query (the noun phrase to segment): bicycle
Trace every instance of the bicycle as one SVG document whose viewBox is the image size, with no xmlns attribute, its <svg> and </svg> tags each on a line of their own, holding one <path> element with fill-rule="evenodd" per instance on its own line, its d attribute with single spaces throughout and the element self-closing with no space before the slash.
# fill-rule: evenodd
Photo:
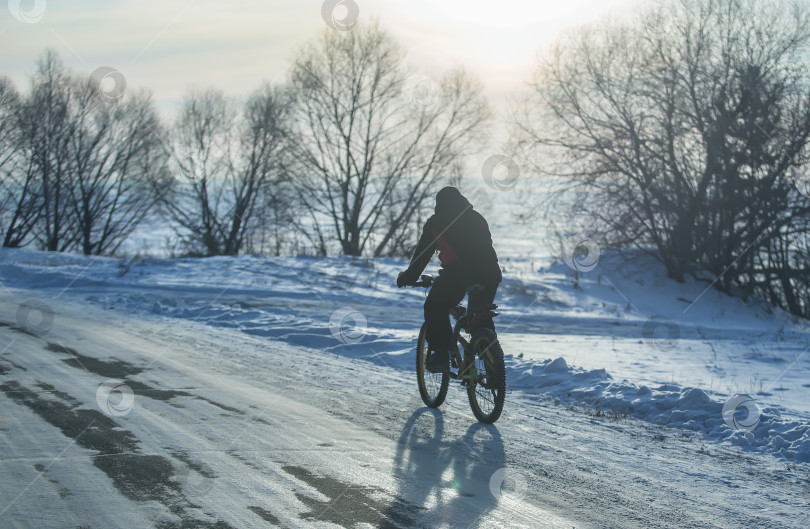
<svg viewBox="0 0 810 529">
<path fill-rule="evenodd" d="M 483 307 L 469 307 L 469 294 L 476 289 L 482 289 L 482 285 L 474 285 L 465 291 L 468 298 L 468 307 L 460 304 L 451 310 L 450 314 L 455 321 L 454 332 L 455 341 L 462 347 L 452 349 L 450 370 L 439 373 L 431 373 L 424 368 L 431 351 L 425 339 L 426 326 L 423 322 L 417 341 L 416 356 L 416 368 L 418 385 L 421 398 L 429 408 L 438 408 L 445 400 L 451 378 L 457 380 L 467 390 L 468 398 L 473 414 L 482 423 L 492 424 L 498 419 L 503 409 L 506 387 L 504 355 L 495 332 L 487 326 L 498 313 L 494 310 L 498 306 L 493 304 Z M 430 275 L 422 275 L 419 281 L 410 286 L 429 288 L 434 284 L 434 278 Z M 462 336 L 462 330 L 468 337 Z"/>
</svg>

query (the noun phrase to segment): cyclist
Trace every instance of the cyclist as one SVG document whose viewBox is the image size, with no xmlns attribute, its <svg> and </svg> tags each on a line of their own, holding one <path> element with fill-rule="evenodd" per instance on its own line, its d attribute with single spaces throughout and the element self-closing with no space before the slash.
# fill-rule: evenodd
<svg viewBox="0 0 810 529">
<path fill-rule="evenodd" d="M 493 247 L 489 226 L 484 218 L 456 188 L 447 186 L 440 190 L 436 196 L 435 213 L 426 222 L 408 268 L 397 276 L 397 287 L 402 287 L 414 284 L 419 278 L 436 250 L 438 250 L 441 263 L 440 272 L 429 293 L 424 305 L 427 341 L 433 353 L 428 359 L 425 366 L 430 372 L 439 373 L 448 370 L 451 349 L 456 347 L 448 312 L 461 301 L 469 287 L 478 284 L 485 288 L 470 292 L 470 307 L 486 306 L 492 303 L 502 276 L 496 253 Z"/>
</svg>

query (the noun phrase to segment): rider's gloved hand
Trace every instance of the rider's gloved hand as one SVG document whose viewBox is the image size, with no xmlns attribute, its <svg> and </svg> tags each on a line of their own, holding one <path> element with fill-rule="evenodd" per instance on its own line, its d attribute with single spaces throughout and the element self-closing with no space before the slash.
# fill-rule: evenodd
<svg viewBox="0 0 810 529">
<path fill-rule="evenodd" d="M 397 286 L 400 288 L 407 286 L 407 277 L 406 272 L 402 272 L 398 274 L 396 282 Z"/>
</svg>

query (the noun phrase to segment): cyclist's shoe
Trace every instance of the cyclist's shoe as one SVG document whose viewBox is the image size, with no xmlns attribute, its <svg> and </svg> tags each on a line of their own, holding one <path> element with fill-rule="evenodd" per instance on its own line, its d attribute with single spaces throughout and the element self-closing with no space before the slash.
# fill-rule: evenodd
<svg viewBox="0 0 810 529">
<path fill-rule="evenodd" d="M 449 361 L 450 357 L 449 350 L 445 349 L 439 349 L 432 352 L 425 365 L 425 368 L 432 373 L 442 373 L 449 370 Z"/>
</svg>

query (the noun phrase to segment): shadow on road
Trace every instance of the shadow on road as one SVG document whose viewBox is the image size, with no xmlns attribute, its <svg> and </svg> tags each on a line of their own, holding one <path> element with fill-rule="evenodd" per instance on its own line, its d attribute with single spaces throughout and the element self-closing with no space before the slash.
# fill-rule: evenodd
<svg viewBox="0 0 810 529">
<path fill-rule="evenodd" d="M 394 475 L 398 489 L 395 499 L 384 514 L 385 522 L 379 527 L 434 527 L 445 524 L 454 527 L 478 527 L 489 512 L 497 506 L 499 490 L 490 491 L 490 483 L 497 472 L 506 466 L 503 442 L 496 426 L 473 423 L 462 437 L 451 439 L 445 438 L 443 413 L 431 408 L 420 408 L 415 411 L 405 423 L 400 436 L 394 461 Z"/>
</svg>

